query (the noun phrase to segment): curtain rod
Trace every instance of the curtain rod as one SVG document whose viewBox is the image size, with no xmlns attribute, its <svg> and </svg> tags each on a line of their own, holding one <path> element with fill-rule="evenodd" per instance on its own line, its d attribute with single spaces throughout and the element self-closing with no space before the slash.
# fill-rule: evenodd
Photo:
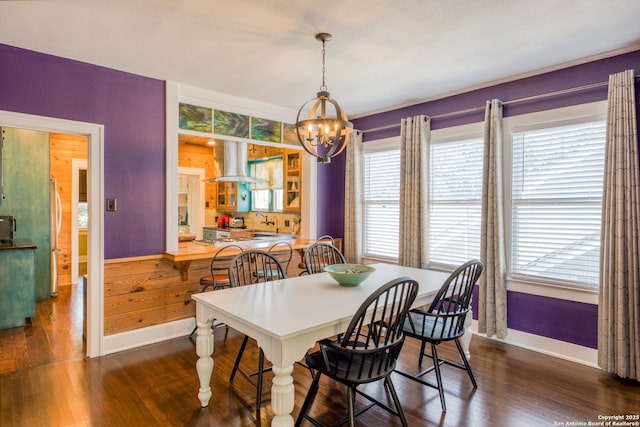
<svg viewBox="0 0 640 427">
<path fill-rule="evenodd" d="M 503 105 L 507 105 L 527 101 L 533 100 L 581 91 L 608 85 L 608 81 L 605 81 L 561 90 L 535 95 L 502 102 Z M 428 116 L 432 119 L 437 119 L 480 111 L 482 111 L 487 107 L 483 106 L 479 106 L 461 110 L 453 111 L 432 116 Z M 362 130 L 363 133 L 389 129 L 402 126 L 400 123 L 392 123 L 394 124 L 385 125 L 369 129 Z M 640 75 L 636 75 L 635 78 L 639 78 Z"/>
</svg>

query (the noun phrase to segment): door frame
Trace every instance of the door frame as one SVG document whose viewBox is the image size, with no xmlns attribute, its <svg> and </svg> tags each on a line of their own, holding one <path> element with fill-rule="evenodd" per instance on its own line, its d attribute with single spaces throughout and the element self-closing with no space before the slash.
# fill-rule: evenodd
<svg viewBox="0 0 640 427">
<path fill-rule="evenodd" d="M 87 300 L 85 317 L 87 322 L 86 355 L 90 357 L 96 357 L 104 354 L 104 209 L 104 125 L 0 110 L 0 126 L 42 131 L 52 133 L 83 135 L 88 137 L 87 164 L 89 223 L 87 251 L 87 270 L 88 282 L 86 298 Z"/>
<path fill-rule="evenodd" d="M 78 207 L 79 199 L 78 195 L 79 187 L 79 176 L 80 170 L 87 170 L 87 159 L 72 158 L 72 194 L 71 223 L 71 275 L 72 283 L 76 285 L 79 275 L 79 237 L 78 214 Z"/>
</svg>

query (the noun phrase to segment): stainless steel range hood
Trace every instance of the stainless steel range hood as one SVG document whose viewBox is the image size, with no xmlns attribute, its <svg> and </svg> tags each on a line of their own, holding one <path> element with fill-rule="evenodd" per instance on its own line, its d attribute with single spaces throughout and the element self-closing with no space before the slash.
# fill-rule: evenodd
<svg viewBox="0 0 640 427">
<path fill-rule="evenodd" d="M 250 183 L 266 182 L 263 180 L 248 176 L 247 171 L 248 165 L 247 144 L 239 142 L 226 140 L 224 144 L 224 157 L 223 172 L 222 176 L 209 178 L 202 181 L 209 182 L 227 182 Z"/>
</svg>

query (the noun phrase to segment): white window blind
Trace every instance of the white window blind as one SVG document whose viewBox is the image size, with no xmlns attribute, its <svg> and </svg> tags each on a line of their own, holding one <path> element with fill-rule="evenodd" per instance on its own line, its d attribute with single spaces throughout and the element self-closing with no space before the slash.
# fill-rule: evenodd
<svg viewBox="0 0 640 427">
<path fill-rule="evenodd" d="M 393 149 L 384 151 L 366 152 L 364 156 L 364 202 L 363 255 L 378 258 L 398 259 L 399 246 L 398 241 L 399 223 L 400 163 L 400 149 Z"/>
<path fill-rule="evenodd" d="M 430 262 L 455 267 L 469 260 L 480 256 L 480 234 L 483 158 L 483 138 L 475 138 L 448 142 L 432 143 L 430 153 L 430 168 L 429 191 L 430 197 L 428 223 L 428 248 Z"/>
<path fill-rule="evenodd" d="M 597 286 L 599 270 L 600 227 L 606 124 L 601 121 L 513 133 L 512 223 L 511 272 L 516 273 L 573 282 L 590 286 Z"/>
</svg>

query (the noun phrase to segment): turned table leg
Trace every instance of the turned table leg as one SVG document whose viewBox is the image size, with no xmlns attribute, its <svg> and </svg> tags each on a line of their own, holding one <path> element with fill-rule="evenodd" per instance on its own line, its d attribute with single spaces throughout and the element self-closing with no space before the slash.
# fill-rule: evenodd
<svg viewBox="0 0 640 427">
<path fill-rule="evenodd" d="M 212 394 L 210 384 L 214 363 L 212 356 L 214 344 L 212 332 L 212 320 L 204 322 L 197 322 L 196 352 L 199 358 L 196 364 L 196 368 L 199 379 L 200 385 L 198 396 L 201 403 L 201 407 L 207 407 Z"/>
<path fill-rule="evenodd" d="M 271 423 L 271 427 L 289 427 L 294 425 L 294 420 L 291 414 L 293 410 L 294 406 L 295 395 L 292 375 L 293 369 L 293 365 L 282 367 L 273 365 L 272 370 L 275 376 L 273 379 L 271 393 L 271 403 L 273 411 L 275 415 Z"/>
</svg>

